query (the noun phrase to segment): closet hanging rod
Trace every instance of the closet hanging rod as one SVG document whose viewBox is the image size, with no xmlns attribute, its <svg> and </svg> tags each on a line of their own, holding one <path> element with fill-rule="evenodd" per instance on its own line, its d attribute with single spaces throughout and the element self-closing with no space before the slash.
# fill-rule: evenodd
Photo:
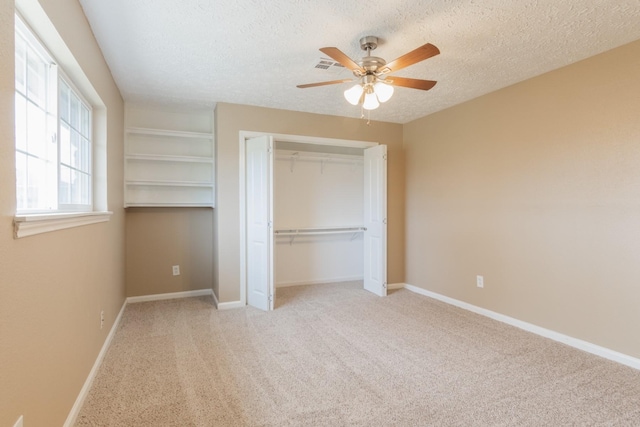
<svg viewBox="0 0 640 427">
<path fill-rule="evenodd" d="M 311 235 L 330 234 L 353 233 L 362 232 L 366 231 L 366 227 L 328 227 L 324 228 L 320 227 L 318 228 L 310 228 L 288 229 L 279 229 L 274 231 L 275 234 L 282 235 Z"/>
</svg>

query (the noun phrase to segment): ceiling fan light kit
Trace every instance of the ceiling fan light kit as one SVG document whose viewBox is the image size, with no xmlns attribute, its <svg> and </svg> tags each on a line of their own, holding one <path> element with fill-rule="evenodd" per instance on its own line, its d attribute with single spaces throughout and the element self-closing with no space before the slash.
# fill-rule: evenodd
<svg viewBox="0 0 640 427">
<path fill-rule="evenodd" d="M 363 109 L 370 110 L 378 108 L 380 104 L 389 100 L 395 92 L 392 85 L 423 90 L 429 90 L 435 85 L 436 81 L 387 76 L 387 74 L 399 70 L 436 55 L 440 53 L 437 47 L 428 43 L 388 63 L 382 58 L 371 56 L 371 51 L 377 48 L 378 38 L 374 36 L 367 36 L 360 39 L 360 47 L 367 52 L 367 56 L 363 57 L 358 63 L 354 61 L 336 47 L 327 47 L 319 49 L 324 53 L 351 71 L 356 78 L 356 84 L 350 88 L 344 91 L 344 97 L 350 104 L 355 105 L 361 104 Z M 348 82 L 353 80 L 336 80 L 332 81 L 300 85 L 296 87 L 303 88 L 314 87 Z"/>
<path fill-rule="evenodd" d="M 362 98 L 364 91 L 363 85 L 357 84 L 352 87 L 344 91 L 344 96 L 347 101 L 354 106 L 359 104 Z"/>
</svg>

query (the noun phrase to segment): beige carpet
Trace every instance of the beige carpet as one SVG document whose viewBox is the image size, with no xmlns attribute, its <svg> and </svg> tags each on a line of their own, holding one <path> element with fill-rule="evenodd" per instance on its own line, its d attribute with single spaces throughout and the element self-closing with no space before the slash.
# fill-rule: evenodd
<svg viewBox="0 0 640 427">
<path fill-rule="evenodd" d="M 360 282 L 278 289 L 277 310 L 267 313 L 250 308 L 216 312 L 209 297 L 181 299 L 129 305 L 77 421 L 77 426 L 545 426 L 640 426 L 640 372 L 404 290 L 392 291 L 387 298 L 379 298 L 361 289 Z"/>
</svg>

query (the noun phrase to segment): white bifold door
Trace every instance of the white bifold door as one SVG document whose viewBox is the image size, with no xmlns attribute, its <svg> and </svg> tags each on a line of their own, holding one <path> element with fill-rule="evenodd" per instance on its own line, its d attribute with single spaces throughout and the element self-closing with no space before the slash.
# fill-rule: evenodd
<svg viewBox="0 0 640 427">
<path fill-rule="evenodd" d="M 274 305 L 274 285 L 273 182 L 273 138 L 269 135 L 246 139 L 245 157 L 246 237 L 246 258 L 247 304 L 263 310 L 272 310 Z M 364 225 L 367 229 L 364 233 L 364 289 L 384 297 L 387 290 L 386 276 L 387 266 L 387 235 L 386 202 L 387 194 L 386 145 L 380 145 L 364 150 Z"/>
<path fill-rule="evenodd" d="M 386 296 L 387 292 L 386 278 L 387 274 L 387 220 L 386 216 L 387 186 L 387 162 L 386 145 L 381 145 L 364 150 L 364 225 L 366 229 L 364 236 L 364 288 L 380 296 Z"/>
<path fill-rule="evenodd" d="M 274 299 L 273 229 L 273 139 L 269 136 L 262 136 L 246 140 L 246 149 L 245 153 L 246 163 L 246 276 L 247 284 L 247 301 L 249 305 L 264 310 L 272 310 Z"/>
</svg>

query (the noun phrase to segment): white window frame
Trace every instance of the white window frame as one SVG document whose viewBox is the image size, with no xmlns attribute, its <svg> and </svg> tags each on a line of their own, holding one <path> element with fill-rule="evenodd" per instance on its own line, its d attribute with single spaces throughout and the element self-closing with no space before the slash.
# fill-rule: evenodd
<svg viewBox="0 0 640 427">
<path fill-rule="evenodd" d="M 93 212 L 93 153 L 94 149 L 93 142 L 93 109 L 91 105 L 77 88 L 73 82 L 62 69 L 58 68 L 58 89 L 57 87 L 58 99 L 57 135 L 58 157 L 57 165 L 58 169 L 58 212 Z M 81 204 L 61 203 L 60 189 L 61 185 L 61 167 L 65 166 L 61 157 L 61 145 L 60 141 L 62 118 L 60 112 L 60 105 L 61 101 L 60 90 L 60 81 L 63 81 L 84 106 L 88 109 L 89 117 L 89 134 L 87 138 L 89 142 L 90 149 L 88 161 L 88 170 L 81 172 L 89 174 L 89 183 L 88 190 L 89 204 Z"/>
<path fill-rule="evenodd" d="M 96 182 L 93 172 L 94 168 L 95 135 L 93 106 L 63 70 L 57 65 L 53 55 L 49 52 L 45 44 L 39 39 L 38 35 L 23 17 L 16 11 L 14 31 L 19 31 L 23 34 L 31 48 L 35 50 L 45 62 L 49 62 L 52 73 L 48 73 L 48 83 L 52 84 L 53 88 L 47 88 L 49 95 L 54 94 L 54 106 L 47 105 L 48 112 L 54 111 L 55 117 L 55 125 L 52 133 L 47 128 L 47 134 L 56 136 L 55 156 L 47 156 L 54 163 L 56 179 L 55 188 L 55 206 L 49 203 L 53 209 L 23 209 L 17 212 L 14 218 L 14 237 L 18 238 L 46 232 L 101 222 L 108 221 L 113 212 L 105 211 L 95 211 L 94 198 Z M 86 204 L 78 204 L 62 203 L 59 192 L 61 176 L 60 171 L 61 163 L 60 150 L 61 144 L 57 137 L 60 135 L 61 117 L 58 113 L 61 101 L 59 80 L 64 82 L 89 111 L 89 130 L 86 136 L 89 140 L 90 154 L 84 165 L 86 168 L 82 171 L 89 174 L 88 197 L 90 202 Z"/>
</svg>

